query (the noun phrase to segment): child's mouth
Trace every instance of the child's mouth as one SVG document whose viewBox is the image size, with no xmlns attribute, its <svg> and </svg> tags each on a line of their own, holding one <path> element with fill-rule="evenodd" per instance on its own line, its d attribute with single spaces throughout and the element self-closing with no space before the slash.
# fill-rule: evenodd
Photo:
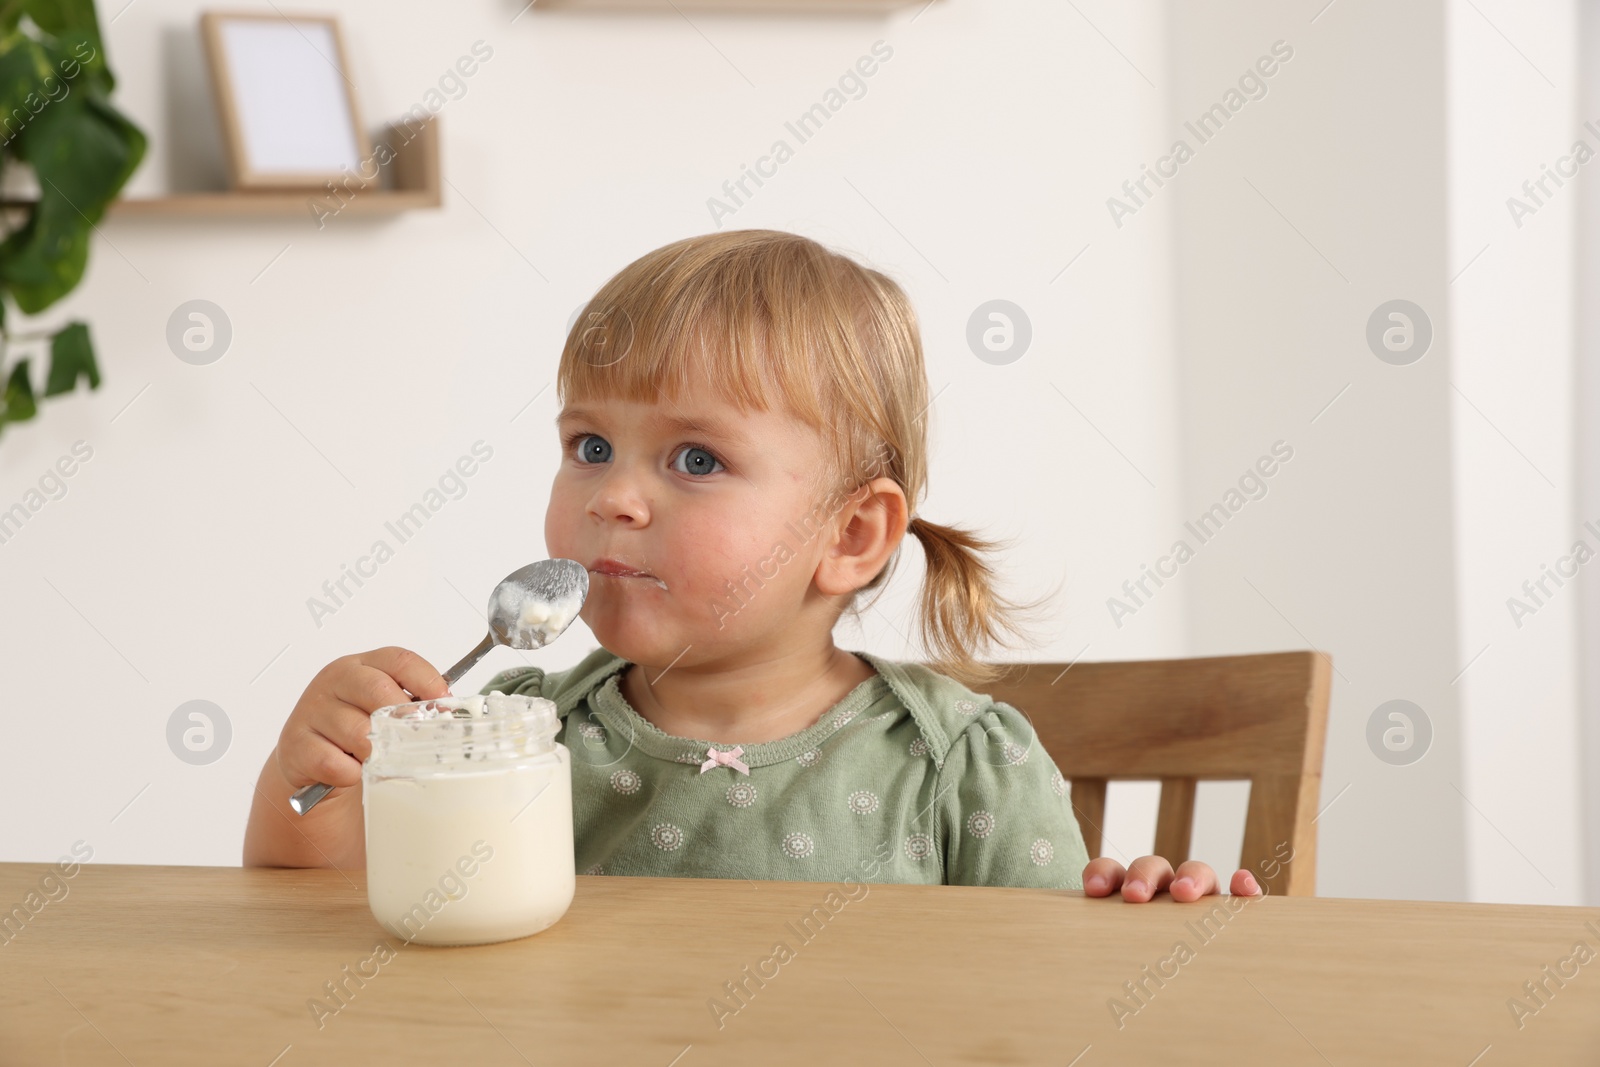
<svg viewBox="0 0 1600 1067">
<path fill-rule="evenodd" d="M 598 560 L 588 568 L 592 574 L 617 579 L 639 579 L 653 583 L 663 589 L 667 588 L 666 583 L 648 572 L 631 567 L 611 559 Z"/>
</svg>

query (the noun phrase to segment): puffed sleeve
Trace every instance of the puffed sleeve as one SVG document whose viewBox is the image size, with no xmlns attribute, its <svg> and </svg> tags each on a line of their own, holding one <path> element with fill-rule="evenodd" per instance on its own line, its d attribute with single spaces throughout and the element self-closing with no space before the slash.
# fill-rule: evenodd
<svg viewBox="0 0 1600 1067">
<path fill-rule="evenodd" d="M 945 879 L 948 884 L 1079 889 L 1088 856 L 1062 774 L 1042 747 L 1026 716 L 1009 704 L 994 701 L 953 741 L 940 774 L 936 804 L 940 813 L 940 839 L 945 855 Z"/>
<path fill-rule="evenodd" d="M 493 692 L 541 697 L 545 673 L 542 668 L 530 666 L 522 666 L 499 672 L 490 679 L 479 692 L 485 694 Z"/>
</svg>

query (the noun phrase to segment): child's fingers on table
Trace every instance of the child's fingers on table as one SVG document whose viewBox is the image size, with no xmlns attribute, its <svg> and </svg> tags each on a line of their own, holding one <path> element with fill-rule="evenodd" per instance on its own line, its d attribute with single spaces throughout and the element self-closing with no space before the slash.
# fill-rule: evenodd
<svg viewBox="0 0 1600 1067">
<path fill-rule="evenodd" d="M 1121 885 L 1126 871 L 1118 861 L 1108 857 L 1100 857 L 1090 861 L 1083 870 L 1082 877 L 1085 894 L 1091 897 L 1102 897 L 1112 895 Z"/>
<path fill-rule="evenodd" d="M 1247 869 L 1239 869 L 1233 875 L 1230 884 L 1230 893 L 1239 896 L 1253 896 L 1262 894 L 1262 889 L 1254 875 Z"/>
<path fill-rule="evenodd" d="M 1188 902 L 1219 892 L 1219 882 L 1215 871 L 1207 864 L 1200 861 L 1188 860 L 1179 865 L 1168 889 L 1173 899 L 1182 902 Z"/>
<path fill-rule="evenodd" d="M 1159 856 L 1146 856 L 1133 860 L 1122 887 L 1123 900 L 1134 902 L 1146 902 L 1168 886 L 1174 878 L 1174 871 L 1169 861 Z"/>
</svg>

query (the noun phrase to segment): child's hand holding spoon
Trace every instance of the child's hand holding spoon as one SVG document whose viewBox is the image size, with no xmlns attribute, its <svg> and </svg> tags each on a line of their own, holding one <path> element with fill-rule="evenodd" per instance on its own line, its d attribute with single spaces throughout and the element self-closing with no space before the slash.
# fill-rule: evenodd
<svg viewBox="0 0 1600 1067">
<path fill-rule="evenodd" d="M 367 748 L 365 723 L 353 717 L 368 715 L 377 707 L 413 699 L 432 699 L 425 691 L 438 687 L 438 676 L 419 658 L 400 649 L 384 649 L 359 657 L 346 657 L 327 666 L 311 683 L 284 729 L 278 750 L 280 765 L 312 763 L 327 766 L 331 757 L 349 760 Z M 503 578 L 491 595 L 488 608 L 489 632 L 477 646 L 441 676 L 447 690 L 497 644 L 524 650 L 539 649 L 560 635 L 579 614 L 588 592 L 589 574 L 583 565 L 570 559 L 547 559 L 522 568 Z M 340 783 L 315 782 L 296 791 L 288 802 L 302 816 Z M 359 782 L 359 764 L 354 769 L 355 780 Z"/>
</svg>

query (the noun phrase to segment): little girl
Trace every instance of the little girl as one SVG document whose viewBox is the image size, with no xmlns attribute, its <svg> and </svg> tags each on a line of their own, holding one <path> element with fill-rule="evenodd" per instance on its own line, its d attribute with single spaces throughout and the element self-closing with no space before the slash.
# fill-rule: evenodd
<svg viewBox="0 0 1600 1067">
<path fill-rule="evenodd" d="M 496 675 L 484 689 L 536 695 L 555 701 L 570 752 L 578 871 L 582 873 L 1081 888 L 1106 896 L 1125 882 L 1114 860 L 1089 861 L 1064 780 L 1021 712 L 967 687 L 994 680 L 999 669 L 978 659 L 1035 608 L 1002 599 L 982 555 L 994 545 L 912 514 L 926 487 L 928 389 L 917 324 L 906 294 L 891 279 L 795 234 L 746 229 L 680 240 L 639 258 L 597 292 L 564 345 L 557 377 L 562 455 L 543 531 L 549 556 L 583 562 L 592 578 L 581 616 L 602 646 L 567 671 L 522 667 Z M 439 672 L 412 652 L 392 647 L 334 661 L 311 681 L 262 772 L 245 840 L 247 864 L 359 867 L 364 864 L 359 765 L 369 751 L 367 715 L 380 706 L 446 695 Z M 837 621 L 890 579 L 907 531 L 920 542 L 926 560 L 919 625 L 934 668 L 835 647 Z M 1215 873 L 1199 863 L 1178 870 L 1148 856 L 1126 874 L 1125 898 L 1144 900 L 1170 885 L 1181 900 L 1216 891 Z M 340 787 L 303 818 L 289 813 L 287 795 L 314 780 Z M 1255 890 L 1241 871 L 1234 892 Z"/>
</svg>

